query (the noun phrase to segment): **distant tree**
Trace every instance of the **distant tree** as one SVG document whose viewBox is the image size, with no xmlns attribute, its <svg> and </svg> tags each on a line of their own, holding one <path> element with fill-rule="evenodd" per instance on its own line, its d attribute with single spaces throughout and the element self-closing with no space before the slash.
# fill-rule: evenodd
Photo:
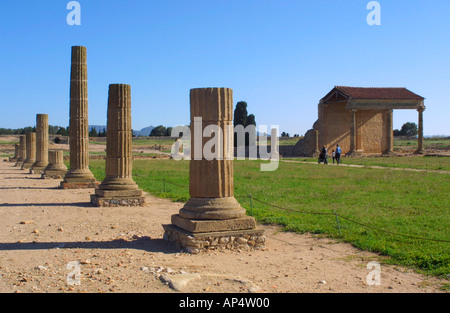
<svg viewBox="0 0 450 313">
<path fill-rule="evenodd" d="M 238 125 L 242 125 L 245 127 L 247 124 L 247 118 L 248 114 L 247 109 L 247 104 L 245 101 L 241 101 L 237 103 L 234 113 L 234 119 L 233 124 L 234 126 Z"/>
<path fill-rule="evenodd" d="M 245 125 L 248 126 L 248 125 L 252 125 L 256 126 L 256 123 L 254 114 L 251 114 L 247 116 L 246 123 Z"/>
<path fill-rule="evenodd" d="M 401 136 L 401 131 L 397 129 L 396 129 L 394 130 L 393 131 L 393 135 L 396 136 Z"/>
<path fill-rule="evenodd" d="M 167 128 L 161 125 L 158 126 L 154 128 L 153 129 L 149 135 L 151 137 L 162 136 L 166 136 L 167 132 Z"/>
<path fill-rule="evenodd" d="M 237 125 L 241 125 L 245 128 L 250 125 L 252 125 L 256 126 L 256 124 L 255 115 L 253 114 L 248 115 L 247 107 L 247 103 L 245 101 L 241 101 L 236 104 L 236 107 L 234 111 L 234 115 L 233 126 L 236 127 Z M 249 135 L 247 132 L 245 135 L 245 145 L 249 147 Z M 237 133 L 234 133 L 234 145 L 236 148 L 237 144 Z"/>
<path fill-rule="evenodd" d="M 174 127 L 167 127 L 165 136 L 169 136 L 170 138 L 173 128 Z"/>
<path fill-rule="evenodd" d="M 102 130 L 98 132 L 98 137 L 106 137 L 107 135 L 106 129 L 104 127 Z"/>
<path fill-rule="evenodd" d="M 65 136 L 69 136 L 69 131 L 67 126 L 67 128 L 61 127 L 60 126 L 56 133 L 58 135 Z"/>
<path fill-rule="evenodd" d="M 90 132 L 89 133 L 89 137 L 98 137 L 98 133 L 96 129 L 97 128 L 92 128 Z"/>
<path fill-rule="evenodd" d="M 402 136 L 406 136 L 410 137 L 415 136 L 418 134 L 418 128 L 416 124 L 411 122 L 404 123 L 401 129 L 400 132 Z"/>
</svg>

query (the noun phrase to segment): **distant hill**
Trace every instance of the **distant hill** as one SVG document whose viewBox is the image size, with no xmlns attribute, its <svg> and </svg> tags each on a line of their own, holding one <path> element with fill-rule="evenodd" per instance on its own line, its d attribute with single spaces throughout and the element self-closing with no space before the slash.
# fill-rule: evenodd
<svg viewBox="0 0 450 313">
<path fill-rule="evenodd" d="M 146 127 L 138 131 L 139 130 L 134 130 L 135 133 L 137 137 L 142 136 L 149 136 L 152 131 L 154 127 L 152 126 L 148 126 L 150 127 Z"/>
<path fill-rule="evenodd" d="M 142 136 L 149 136 L 154 127 L 152 126 L 148 126 L 150 127 L 146 127 L 140 130 L 133 130 L 137 137 Z M 95 128 L 97 132 L 103 131 L 104 128 L 106 131 L 106 125 L 89 125 L 89 131 L 90 131 Z"/>
</svg>

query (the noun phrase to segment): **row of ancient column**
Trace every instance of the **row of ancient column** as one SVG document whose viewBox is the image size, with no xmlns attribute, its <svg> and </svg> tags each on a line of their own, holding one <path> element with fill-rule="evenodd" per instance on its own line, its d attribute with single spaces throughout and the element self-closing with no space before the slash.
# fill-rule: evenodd
<svg viewBox="0 0 450 313">
<path fill-rule="evenodd" d="M 70 98 L 70 168 L 60 185 L 61 188 L 95 188 L 95 192 L 91 197 L 91 203 L 98 206 L 128 206 L 143 205 L 145 201 L 142 192 L 132 178 L 132 141 L 131 118 L 131 86 L 124 84 L 113 84 L 109 86 L 107 122 L 106 176 L 101 185 L 96 181 L 89 168 L 88 106 L 87 91 L 87 60 L 85 47 L 72 47 Z M 265 243 L 264 231 L 256 227 L 255 218 L 246 215 L 246 211 L 234 197 L 233 178 L 233 159 L 225 158 L 211 160 L 203 157 L 204 139 L 201 144 L 191 141 L 191 153 L 201 152 L 202 158 L 198 159 L 192 158 L 190 162 L 190 199 L 178 213 L 172 216 L 172 224 L 164 225 L 164 238 L 191 253 L 212 249 L 243 249 L 262 248 Z M 232 146 L 233 134 L 227 131 L 227 127 L 233 124 L 233 91 L 228 88 L 193 88 L 190 93 L 191 109 L 191 126 L 200 117 L 202 121 L 200 132 L 202 138 L 206 128 L 212 125 L 220 127 L 221 145 L 215 148 L 226 152 Z M 197 138 L 191 129 L 192 138 Z M 199 146 L 201 151 L 193 151 Z"/>
<path fill-rule="evenodd" d="M 30 173 L 38 174 L 42 174 L 42 178 L 63 178 L 68 168 L 64 165 L 63 158 L 63 150 L 49 150 L 48 125 L 48 114 L 37 114 L 36 121 L 36 131 L 28 133 L 19 137 L 19 144 L 15 145 L 15 154 L 11 161 L 16 162 L 15 166 L 30 171 Z"/>
</svg>

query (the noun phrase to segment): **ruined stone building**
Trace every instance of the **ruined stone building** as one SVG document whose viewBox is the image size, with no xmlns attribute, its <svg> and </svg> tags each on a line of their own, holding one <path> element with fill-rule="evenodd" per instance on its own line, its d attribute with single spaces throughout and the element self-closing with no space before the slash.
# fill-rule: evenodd
<svg viewBox="0 0 450 313">
<path fill-rule="evenodd" d="M 388 155 L 393 154 L 393 109 L 414 109 L 418 111 L 418 153 L 423 153 L 423 124 L 424 98 L 404 88 L 376 88 L 336 86 L 324 97 L 320 101 L 318 107 L 318 119 L 311 130 L 306 133 L 304 138 L 298 142 L 294 149 L 294 155 L 305 156 L 314 156 L 318 154 L 320 149 L 324 145 L 331 151 L 338 143 L 341 147 L 343 154 L 350 155 L 373 154 L 383 154 Z"/>
</svg>

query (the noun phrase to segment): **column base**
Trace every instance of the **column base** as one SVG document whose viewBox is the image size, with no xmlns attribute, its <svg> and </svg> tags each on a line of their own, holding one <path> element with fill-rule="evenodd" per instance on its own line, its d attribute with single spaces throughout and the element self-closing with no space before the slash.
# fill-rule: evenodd
<svg viewBox="0 0 450 313">
<path fill-rule="evenodd" d="M 65 176 L 67 172 L 67 170 L 65 171 L 49 171 L 47 170 L 43 172 L 41 176 L 42 179 L 63 179 Z"/>
<path fill-rule="evenodd" d="M 145 197 L 143 196 L 131 197 L 105 197 L 94 194 L 95 195 L 91 195 L 91 202 L 94 206 L 101 207 L 119 207 L 144 206 L 145 204 Z"/>
<path fill-rule="evenodd" d="M 396 153 L 392 151 L 387 151 L 383 153 L 382 152 L 382 157 L 391 157 L 396 156 Z"/>
<path fill-rule="evenodd" d="M 22 164 L 21 168 L 22 170 L 26 169 L 24 170 L 29 169 L 27 170 L 31 169 L 34 163 L 34 161 L 30 162 L 26 162 L 26 161 Z"/>
<path fill-rule="evenodd" d="M 33 166 L 30 170 L 30 174 L 43 174 L 45 170 L 46 166 L 44 167 L 39 167 Z"/>
<path fill-rule="evenodd" d="M 426 153 L 424 149 L 419 149 L 415 151 L 414 154 L 421 154 L 422 155 Z"/>
<path fill-rule="evenodd" d="M 202 252 L 232 250 L 232 251 L 253 250 L 261 249 L 265 247 L 266 236 L 264 234 L 264 230 L 258 229 L 254 229 L 230 231 L 196 233 L 190 232 L 173 225 L 163 225 L 164 231 L 164 240 L 173 245 L 178 249 L 191 254 L 197 254 Z"/>
<path fill-rule="evenodd" d="M 249 216 L 245 216 L 240 218 L 223 220 L 197 220 L 184 218 L 177 214 L 176 215 L 172 215 L 171 220 L 172 224 L 186 231 L 193 233 L 219 232 L 224 231 L 229 231 L 246 230 L 253 229 L 257 226 L 254 218 Z"/>
<path fill-rule="evenodd" d="M 60 189 L 81 189 L 96 188 L 100 183 L 96 181 L 66 181 L 66 180 L 60 183 Z"/>
</svg>

